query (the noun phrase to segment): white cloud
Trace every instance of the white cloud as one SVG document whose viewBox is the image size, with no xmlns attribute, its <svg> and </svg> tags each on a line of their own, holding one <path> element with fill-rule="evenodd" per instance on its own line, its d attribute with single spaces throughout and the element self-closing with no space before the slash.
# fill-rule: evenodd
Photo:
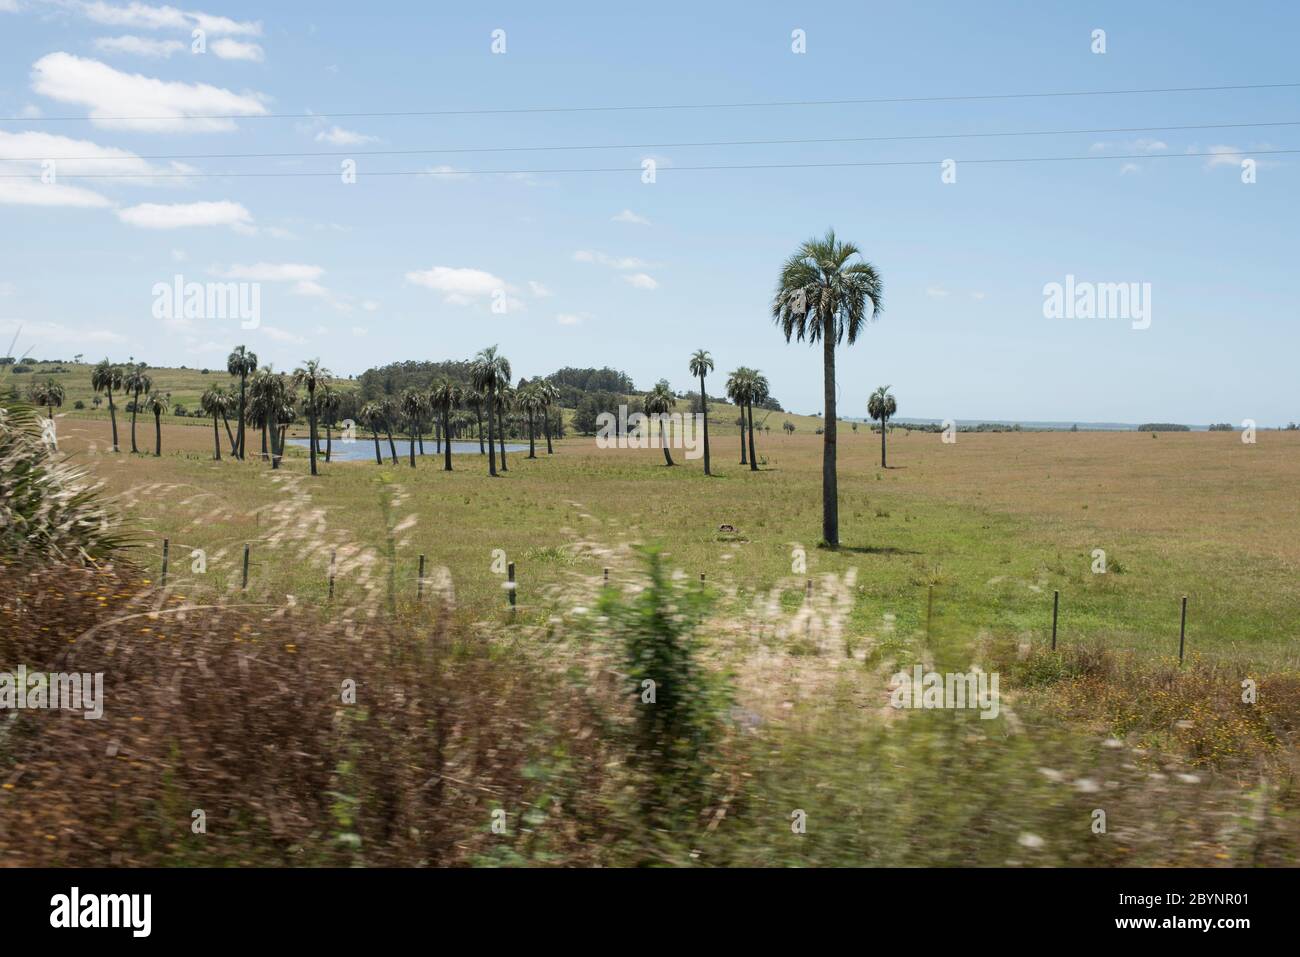
<svg viewBox="0 0 1300 957">
<path fill-rule="evenodd" d="M 16 12 L 20 9 L 17 0 L 0 0 L 0 12 Z"/>
<path fill-rule="evenodd" d="M 131 2 L 124 5 L 114 5 L 98 0 L 80 4 L 80 9 L 91 21 L 105 25 L 158 30 L 170 29 L 188 32 L 197 26 L 212 35 L 238 35 L 261 36 L 262 29 L 260 21 L 236 21 L 226 17 L 197 12 L 187 12 L 168 6 L 153 6 L 139 2 Z"/>
<path fill-rule="evenodd" d="M 206 84 L 188 84 L 121 72 L 103 63 L 64 52 L 45 55 L 33 65 L 31 76 L 33 91 L 61 102 L 82 105 L 88 108 L 93 122 L 100 127 L 160 132 L 201 132 L 228 131 L 236 128 L 234 120 L 214 117 L 263 115 L 266 111 L 261 94 L 241 94 Z M 141 119 L 111 120 L 113 116 L 145 117 Z M 209 117 L 184 122 L 183 117 Z"/>
<path fill-rule="evenodd" d="M 16 319 L 0 319 L 0 337 L 9 340 L 20 331 L 25 339 L 30 338 L 33 342 L 33 350 L 43 351 L 43 347 L 53 345 L 75 345 L 89 343 L 116 343 L 126 341 L 126 337 L 104 328 L 76 328 L 53 322 L 21 322 Z"/>
<path fill-rule="evenodd" d="M 33 131 L 11 133 L 0 130 L 0 156 L 12 158 L 0 162 L 0 173 L 30 175 L 38 178 L 46 170 L 45 163 L 52 162 L 55 182 L 61 177 L 91 174 L 130 175 L 134 178 L 124 181 L 136 185 L 156 185 L 166 181 L 157 181 L 143 174 L 188 172 L 191 168 L 174 162 L 168 167 L 158 167 L 125 150 L 59 135 Z"/>
<path fill-rule="evenodd" d="M 93 191 L 60 183 L 46 184 L 36 179 L 26 179 L 0 180 L 0 205 L 23 205 L 53 207 L 103 208 L 112 205 L 108 199 Z"/>
<path fill-rule="evenodd" d="M 125 223 L 147 229 L 170 229 L 200 226 L 228 226 L 246 231 L 252 228 L 252 216 L 243 205 L 231 201 L 216 201 L 175 204 L 158 204 L 148 203 L 117 210 L 117 216 Z"/>
<path fill-rule="evenodd" d="M 468 178 L 469 174 L 461 171 L 450 165 L 443 164 L 428 168 L 425 174 L 440 180 L 460 180 Z"/>
<path fill-rule="evenodd" d="M 625 209 L 611 218 L 611 221 L 631 224 L 644 225 L 650 225 L 649 220 L 633 212 L 629 209 Z"/>
<path fill-rule="evenodd" d="M 585 250 L 577 250 L 573 256 L 574 260 L 580 262 L 595 263 L 619 270 L 638 269 L 647 267 L 651 265 L 643 260 L 633 257 L 611 257 L 602 252 Z"/>
<path fill-rule="evenodd" d="M 653 290 L 658 288 L 658 282 L 646 273 L 641 272 L 627 275 L 622 278 L 635 288 L 649 290 Z"/>
<path fill-rule="evenodd" d="M 446 294 L 447 301 L 459 305 L 464 305 L 475 299 L 486 298 L 508 287 L 504 280 L 486 271 L 470 268 L 435 266 L 428 270 L 407 272 L 405 277 L 408 282 Z"/>
<path fill-rule="evenodd" d="M 585 314 L 560 313 L 555 316 L 557 324 L 567 326 L 579 325 L 589 317 Z"/>
<path fill-rule="evenodd" d="M 947 298 L 950 294 L 947 290 L 936 287 L 930 287 L 925 290 L 925 295 L 930 298 Z"/>
<path fill-rule="evenodd" d="M 378 141 L 379 138 L 347 130 L 337 126 L 333 126 L 328 130 L 323 130 L 317 133 L 314 139 L 318 142 L 323 142 L 338 146 L 356 145 Z"/>
<path fill-rule="evenodd" d="M 1205 168 L 1210 169 L 1222 166 L 1240 167 L 1241 161 L 1245 158 L 1245 151 L 1235 146 L 1219 144 L 1209 146 L 1206 151 L 1210 155 L 1206 161 Z"/>
<path fill-rule="evenodd" d="M 95 40 L 95 48 L 103 53 L 139 56 L 166 59 L 186 49 L 188 45 L 178 40 L 160 40 L 138 37 L 131 34 L 117 37 L 102 37 Z"/>
<path fill-rule="evenodd" d="M 325 271 L 322 267 L 314 265 L 289 263 L 277 264 L 260 262 L 252 265 L 235 264 L 223 270 L 217 270 L 217 275 L 225 279 L 271 282 L 294 282 L 315 281 L 322 277 Z"/>
<path fill-rule="evenodd" d="M 533 280 L 528 280 L 528 286 L 533 296 L 537 298 L 548 298 L 554 294 L 544 284 Z"/>
<path fill-rule="evenodd" d="M 1141 168 L 1138 164 L 1131 162 L 1124 162 L 1120 169 L 1120 175 L 1126 175 L 1140 172 Z"/>
<path fill-rule="evenodd" d="M 209 48 L 218 58 L 228 60 L 237 60 L 255 62 L 262 62 L 264 58 L 264 49 L 259 45 L 252 42 L 239 41 L 228 38 L 220 38 L 212 43 Z"/>
<path fill-rule="evenodd" d="M 261 324 L 258 328 L 259 332 L 271 339 L 278 342 L 301 344 L 306 342 L 305 339 L 297 335 L 278 328 L 264 324 Z"/>
</svg>

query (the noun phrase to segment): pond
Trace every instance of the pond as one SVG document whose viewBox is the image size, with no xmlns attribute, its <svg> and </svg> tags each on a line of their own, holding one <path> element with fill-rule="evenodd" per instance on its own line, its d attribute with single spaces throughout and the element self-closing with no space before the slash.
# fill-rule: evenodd
<svg viewBox="0 0 1300 957">
<path fill-rule="evenodd" d="M 356 461 L 367 460 L 374 463 L 374 444 L 371 438 L 358 438 L 348 442 L 336 437 L 332 441 L 331 461 Z M 479 454 L 479 445 L 476 439 L 467 441 L 457 440 L 452 442 L 452 454 Z M 396 438 L 394 442 L 399 461 L 409 461 L 410 441 Z M 440 456 L 435 441 L 426 438 L 424 445 L 424 457 Z M 507 442 L 505 446 L 507 453 L 527 452 L 528 444 Z M 390 449 L 387 438 L 380 436 L 380 451 L 386 464 L 390 461 Z M 305 450 L 309 449 L 309 440 L 305 438 L 289 438 L 288 444 Z M 320 453 L 323 456 L 326 441 L 322 438 L 319 445 Z M 540 452 L 545 453 L 544 439 L 539 446 Z M 420 456 L 419 446 L 417 442 L 415 455 Z"/>
</svg>

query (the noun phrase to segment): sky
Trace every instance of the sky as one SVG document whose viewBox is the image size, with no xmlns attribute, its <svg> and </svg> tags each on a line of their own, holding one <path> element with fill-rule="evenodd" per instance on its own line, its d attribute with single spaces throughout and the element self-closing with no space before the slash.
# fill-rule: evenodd
<svg viewBox="0 0 1300 957">
<path fill-rule="evenodd" d="M 33 356 L 221 368 L 231 347 L 243 342 L 279 370 L 316 357 L 340 376 L 396 360 L 463 358 L 498 343 L 519 377 L 546 374 L 564 366 L 615 366 L 645 389 L 661 378 L 689 390 L 688 356 L 705 347 L 718 363 L 711 394 L 738 364 L 762 369 L 786 409 L 813 414 L 822 408 L 821 349 L 784 341 L 769 312 L 779 268 L 803 241 L 833 228 L 880 271 L 883 312 L 838 358 L 839 414 L 860 417 L 874 387 L 890 384 L 904 418 L 1282 424 L 1297 419 L 1299 154 L 1300 110 L 1294 50 L 1300 7 L 1292 3 L 822 3 L 349 3 L 273 4 L 200 0 L 201 7 L 66 0 L 0 0 L 0 338 Z M 258 326 L 224 316 L 159 316 L 158 285 L 185 282 L 258 284 Z M 1132 284 L 1142 315 L 1049 317 L 1044 289 L 1065 284 Z M 1266 85 L 1270 88 L 1067 96 L 1033 94 Z"/>
</svg>

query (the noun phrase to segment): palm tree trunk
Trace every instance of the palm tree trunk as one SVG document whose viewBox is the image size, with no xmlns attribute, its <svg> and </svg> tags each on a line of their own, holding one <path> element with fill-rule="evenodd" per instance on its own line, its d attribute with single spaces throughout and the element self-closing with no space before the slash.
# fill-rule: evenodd
<svg viewBox="0 0 1300 957">
<path fill-rule="evenodd" d="M 881 468 L 887 468 L 886 461 L 886 420 L 882 417 L 881 424 L 881 435 L 882 439 L 881 446 Z"/>
<path fill-rule="evenodd" d="M 156 449 L 155 453 L 156 457 L 161 457 L 161 413 L 159 409 L 155 409 L 156 441 Z"/>
<path fill-rule="evenodd" d="M 119 447 L 118 432 L 112 391 L 110 387 L 107 392 L 108 403 L 112 427 L 113 447 L 113 452 L 119 452 Z"/>
<path fill-rule="evenodd" d="M 501 471 L 508 471 L 506 456 L 505 442 L 504 409 L 499 407 L 498 410 L 498 439 L 500 451 L 500 463 Z"/>
<path fill-rule="evenodd" d="M 416 427 L 420 429 L 418 432 L 419 453 L 422 457 L 425 453 L 423 443 L 422 423 L 419 423 Z"/>
<path fill-rule="evenodd" d="M 703 416 L 704 465 L 704 471 L 706 475 L 711 475 L 711 468 L 708 432 L 707 405 L 704 375 L 702 371 L 700 376 L 701 394 L 701 412 Z"/>
<path fill-rule="evenodd" d="M 237 450 L 238 448 L 235 437 L 229 425 L 228 418 L 223 410 L 222 415 L 222 419 L 225 430 L 231 446 L 231 455 L 237 457 Z"/>
<path fill-rule="evenodd" d="M 753 408 L 752 403 L 748 405 L 748 433 L 750 467 L 751 471 L 757 471 L 756 456 L 754 442 Z"/>
<path fill-rule="evenodd" d="M 327 438 L 325 456 L 326 463 L 330 462 L 332 451 L 332 422 L 326 422 L 326 430 Z"/>
<path fill-rule="evenodd" d="M 138 411 L 139 399 L 139 390 L 136 390 L 134 401 L 132 405 L 131 434 L 132 448 L 132 453 L 138 453 L 136 438 L 136 420 Z"/>
<path fill-rule="evenodd" d="M 415 468 L 415 458 L 416 438 L 414 430 L 414 424 L 412 424 L 412 430 L 410 434 L 409 455 L 409 463 L 411 468 Z"/>
<path fill-rule="evenodd" d="M 241 460 L 245 459 L 245 432 L 246 410 L 246 374 L 241 372 L 240 381 L 239 415 L 238 426 L 238 445 L 237 458 Z M 262 449 L 265 453 L 265 441 Z"/>
<path fill-rule="evenodd" d="M 391 425 L 391 422 L 385 425 L 390 449 L 391 463 L 395 465 L 398 461 L 398 457 L 395 448 L 395 443 Z"/>
<path fill-rule="evenodd" d="M 528 413 L 529 425 L 529 440 L 530 448 L 528 457 L 532 460 L 536 458 L 534 437 L 535 433 L 535 416 L 531 408 Z"/>
<path fill-rule="evenodd" d="M 478 441 L 480 446 L 480 455 L 485 454 L 484 447 L 483 424 L 481 403 L 476 403 L 475 407 L 477 422 Z"/>
<path fill-rule="evenodd" d="M 740 450 L 741 454 L 740 461 L 741 465 L 747 465 L 746 444 L 746 438 L 744 420 L 744 406 L 739 404 L 740 414 Z"/>
<path fill-rule="evenodd" d="M 494 387 L 489 383 L 487 399 L 488 411 L 487 419 L 488 427 L 488 433 L 487 437 L 489 473 L 493 477 L 497 476 L 496 459 L 494 445 L 493 414 L 494 398 Z M 482 450 L 482 433 L 480 420 L 480 445 Z"/>
<path fill-rule="evenodd" d="M 309 396 L 307 405 L 309 422 L 310 475 L 314 476 L 318 475 L 317 462 L 317 455 L 318 451 L 317 442 L 316 413 L 314 397 L 314 387 L 309 390 Z"/>
<path fill-rule="evenodd" d="M 221 461 L 220 440 L 220 433 L 218 427 L 218 416 L 214 413 L 212 417 L 212 423 L 214 439 L 214 460 Z"/>
<path fill-rule="evenodd" d="M 450 435 L 450 415 L 449 410 L 444 409 L 443 424 L 443 431 L 445 436 L 445 440 L 443 445 L 444 463 L 444 471 L 452 471 L 452 455 Z"/>
<path fill-rule="evenodd" d="M 549 404 L 543 408 L 544 422 L 544 428 L 547 445 L 547 455 L 553 454 L 553 450 L 551 432 L 551 424 L 549 414 L 550 408 Z"/>
<path fill-rule="evenodd" d="M 830 321 L 826 321 L 823 336 L 824 392 L 823 471 L 823 539 L 828 546 L 834 547 L 839 545 L 838 528 L 838 507 L 836 461 L 836 432 L 835 337 L 830 327 Z"/>
<path fill-rule="evenodd" d="M 379 435 L 377 429 L 372 429 L 372 434 L 374 442 L 375 456 L 377 464 L 382 466 L 383 464 L 379 441 Z"/>
<path fill-rule="evenodd" d="M 672 467 L 674 463 L 671 456 L 668 442 L 665 433 L 665 429 L 663 419 L 659 418 L 659 427 L 661 446 L 668 467 Z"/>
<path fill-rule="evenodd" d="M 264 421 L 261 426 L 261 458 L 264 462 L 269 460 L 268 451 L 268 423 Z"/>
</svg>

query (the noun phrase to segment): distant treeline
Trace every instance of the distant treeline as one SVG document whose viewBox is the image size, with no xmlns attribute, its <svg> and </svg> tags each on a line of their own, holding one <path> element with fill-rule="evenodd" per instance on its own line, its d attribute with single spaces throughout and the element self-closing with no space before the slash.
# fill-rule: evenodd
<svg viewBox="0 0 1300 957">
<path fill-rule="evenodd" d="M 1136 431 L 1145 432 L 1170 432 L 1191 431 L 1190 427 L 1186 425 L 1169 423 L 1146 423 L 1138 426 Z"/>
</svg>

